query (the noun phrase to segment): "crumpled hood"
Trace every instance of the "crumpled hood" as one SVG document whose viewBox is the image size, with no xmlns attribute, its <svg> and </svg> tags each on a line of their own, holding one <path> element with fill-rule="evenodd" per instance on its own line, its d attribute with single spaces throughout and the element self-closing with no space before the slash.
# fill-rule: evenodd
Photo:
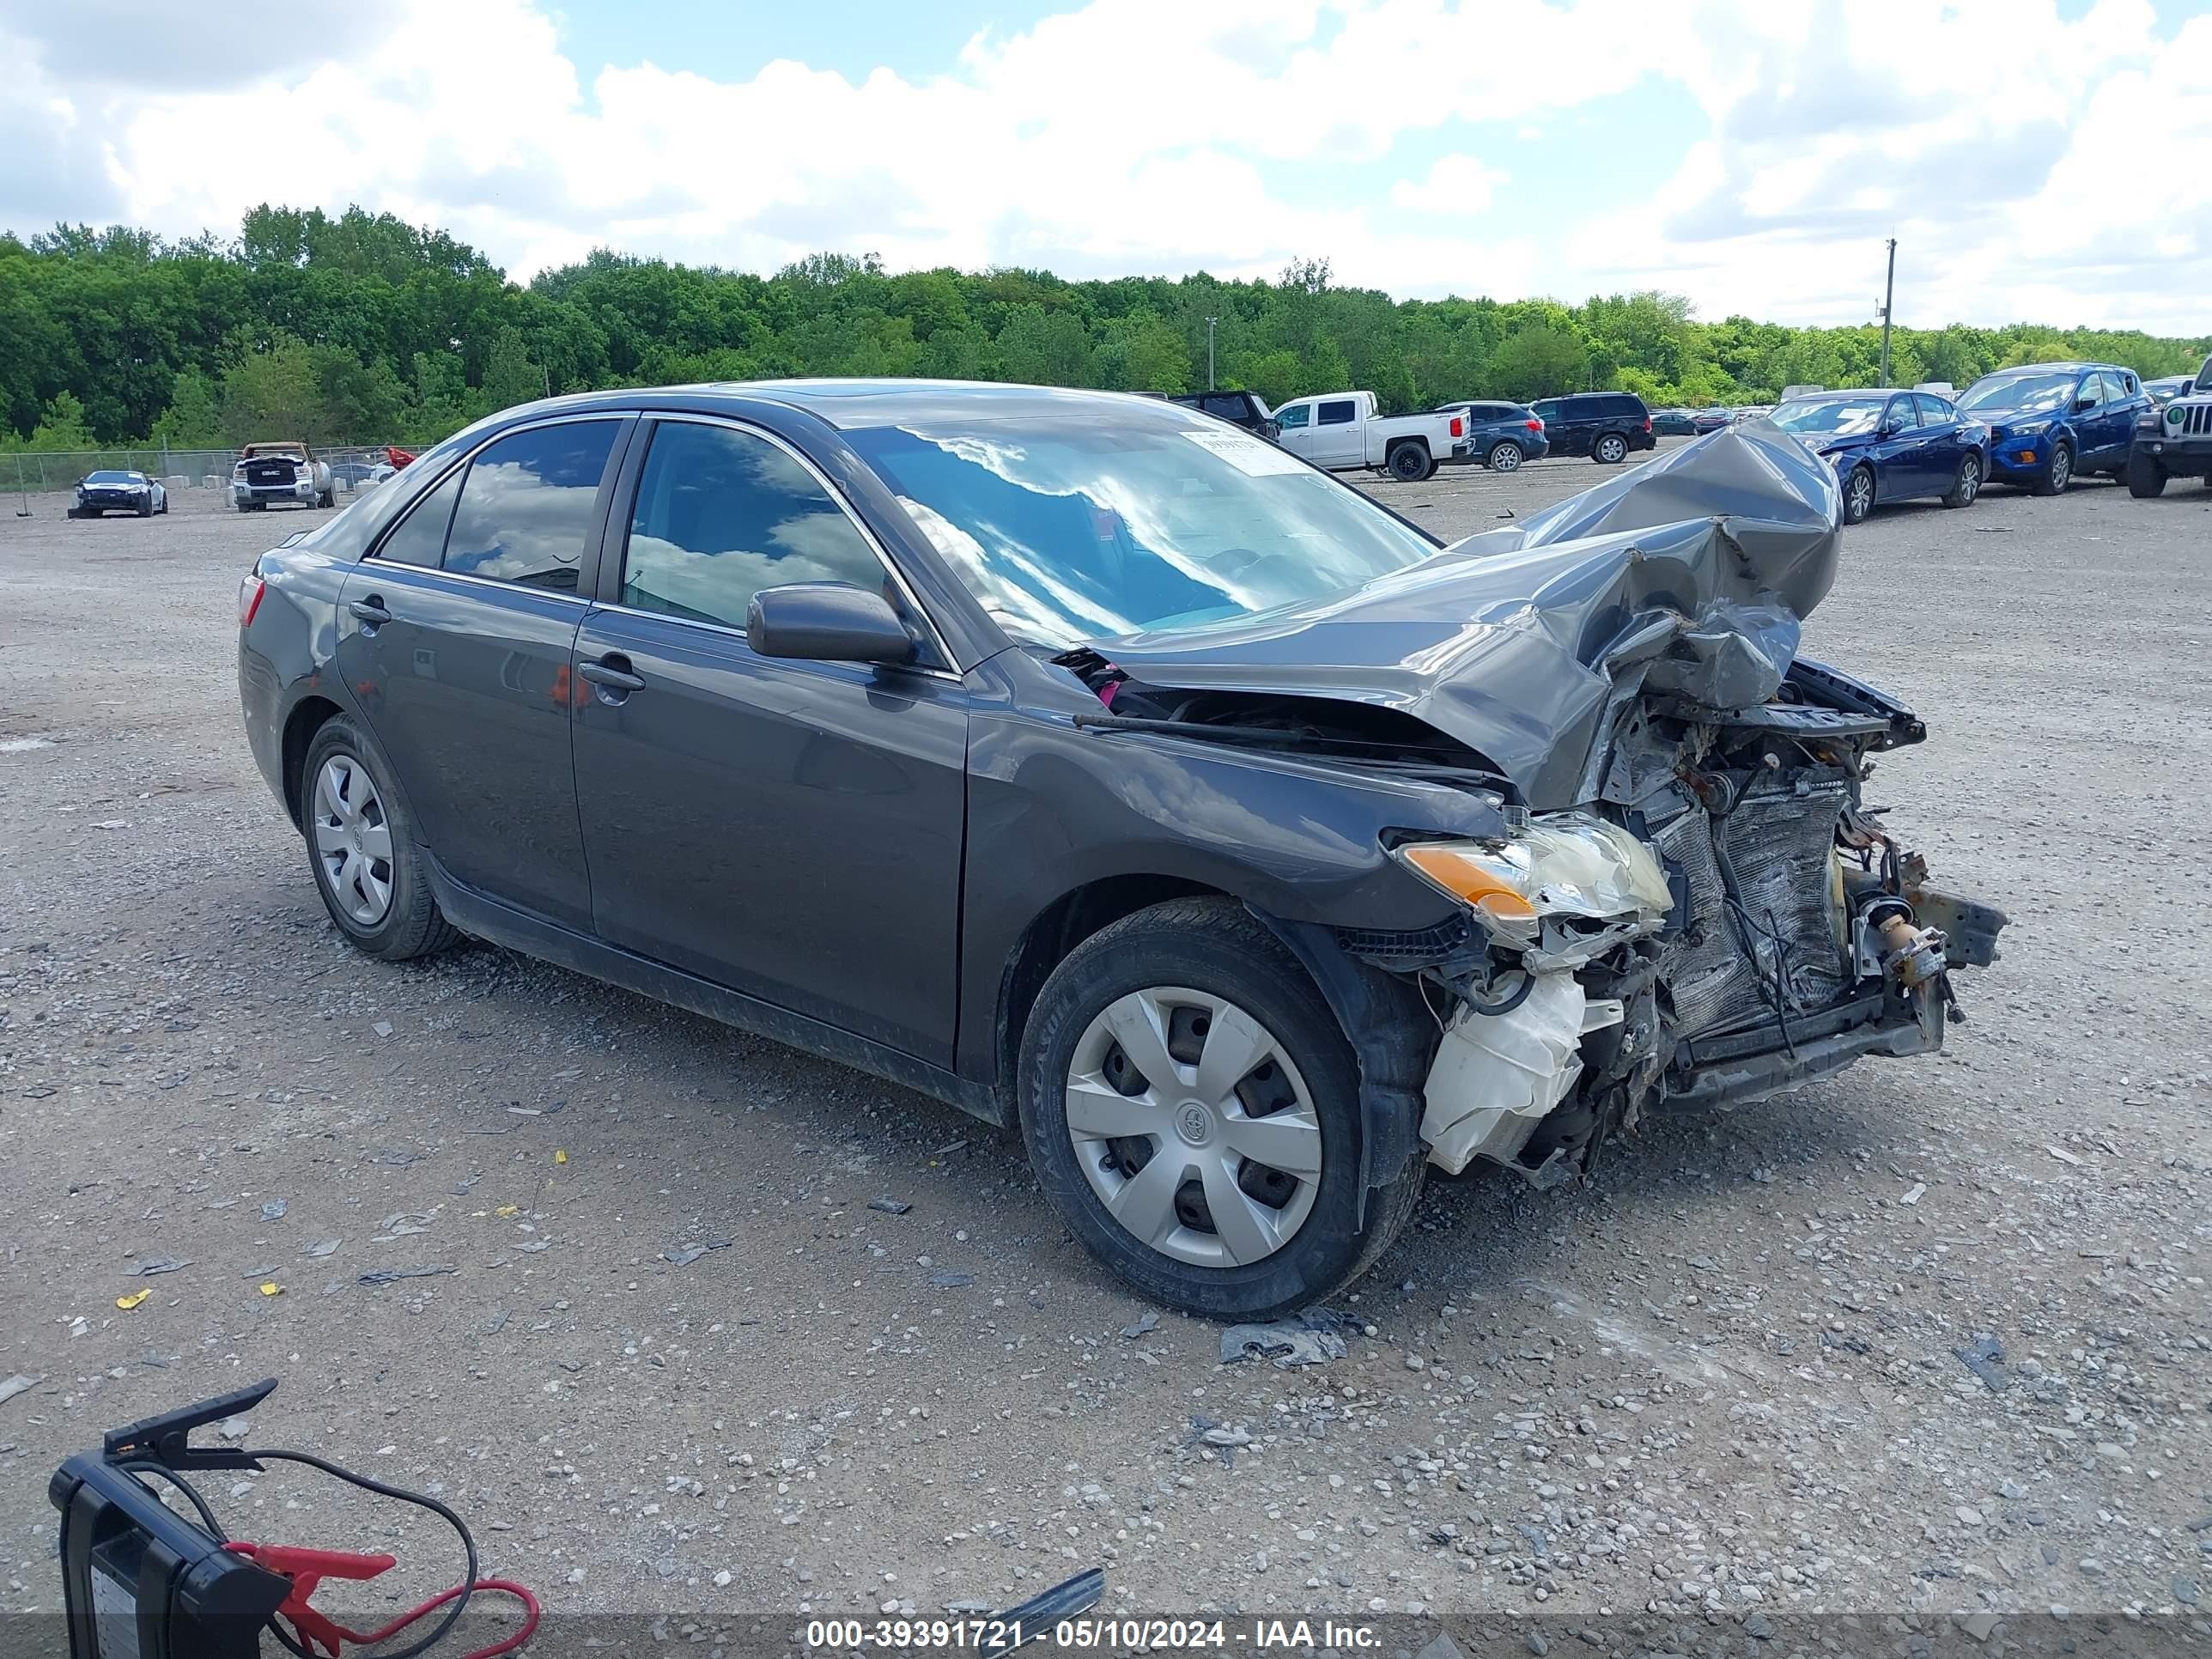
<svg viewBox="0 0 2212 1659">
<path fill-rule="evenodd" d="M 1840 537 L 1839 493 L 1831 469 L 1789 434 L 1763 421 L 1728 427 L 1510 526 L 1466 538 L 1419 565 L 1326 600 L 1177 633 L 1096 642 L 1097 652 L 1147 686 L 1341 699 L 1397 708 L 1480 751 L 1540 811 L 1580 805 L 1610 708 L 1642 691 L 1677 696 L 1717 709 L 1753 706 L 1771 697 L 1795 657 L 1802 619 L 1833 583 Z"/>
</svg>

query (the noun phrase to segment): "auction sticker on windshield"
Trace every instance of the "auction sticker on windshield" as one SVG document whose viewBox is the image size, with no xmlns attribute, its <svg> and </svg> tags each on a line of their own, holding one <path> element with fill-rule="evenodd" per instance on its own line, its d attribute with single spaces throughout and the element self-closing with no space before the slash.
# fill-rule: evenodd
<svg viewBox="0 0 2212 1659">
<path fill-rule="evenodd" d="M 1300 472 L 1309 470 L 1297 458 L 1266 442 L 1233 430 L 1217 431 L 1187 429 L 1181 435 L 1220 457 L 1247 475 L 1255 477 Z"/>
</svg>

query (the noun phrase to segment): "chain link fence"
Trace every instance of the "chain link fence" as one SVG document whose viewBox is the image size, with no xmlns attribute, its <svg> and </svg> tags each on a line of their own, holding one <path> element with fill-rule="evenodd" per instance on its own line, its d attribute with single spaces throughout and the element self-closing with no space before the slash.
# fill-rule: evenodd
<svg viewBox="0 0 2212 1659">
<path fill-rule="evenodd" d="M 100 470 L 136 471 L 162 480 L 170 489 L 227 488 L 240 453 L 234 449 L 173 449 L 159 446 L 58 452 L 22 452 L 0 454 L 0 492 L 32 494 L 70 490 L 88 473 Z M 340 497 L 369 486 L 387 465 L 386 445 L 319 447 L 315 454 L 332 465 L 334 488 Z"/>
</svg>

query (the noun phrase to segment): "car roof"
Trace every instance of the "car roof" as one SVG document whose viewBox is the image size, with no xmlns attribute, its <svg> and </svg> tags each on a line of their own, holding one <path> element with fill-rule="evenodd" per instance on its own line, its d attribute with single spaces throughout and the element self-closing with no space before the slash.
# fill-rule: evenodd
<svg viewBox="0 0 2212 1659">
<path fill-rule="evenodd" d="M 1917 390 L 1913 388 L 1884 387 L 1868 388 L 1839 388 L 1815 393 L 1807 393 L 1784 400 L 1790 403 L 1832 401 L 1841 399 L 1885 397 Z M 1944 394 L 1922 392 L 1919 395 L 1940 398 Z"/>
<path fill-rule="evenodd" d="M 2074 361 L 2020 365 L 1992 371 L 1980 378 L 1988 379 L 2033 373 L 2077 373 L 2094 369 L 2124 370 L 2124 366 L 2098 362 Z"/>
<path fill-rule="evenodd" d="M 525 405 L 501 417 L 672 406 L 694 410 L 725 408 L 733 412 L 766 402 L 805 413 L 841 430 L 866 429 L 936 416 L 1014 421 L 1030 420 L 1088 410 L 1180 424 L 1188 419 L 1181 406 L 1167 398 L 1135 393 L 984 382 L 915 379 L 796 379 L 703 383 L 569 394 Z"/>
</svg>

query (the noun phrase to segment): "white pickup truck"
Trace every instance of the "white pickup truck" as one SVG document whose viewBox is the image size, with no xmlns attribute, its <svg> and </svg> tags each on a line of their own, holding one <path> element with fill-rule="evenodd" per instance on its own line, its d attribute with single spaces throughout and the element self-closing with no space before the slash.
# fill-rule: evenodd
<svg viewBox="0 0 2212 1659">
<path fill-rule="evenodd" d="M 1392 417 L 1380 416 L 1372 392 L 1354 391 L 1299 398 L 1276 409 L 1279 446 L 1316 466 L 1332 471 L 1384 470 L 1403 482 L 1416 482 L 1429 477 L 1439 465 L 1466 463 L 1474 459 L 1464 411 L 1448 411 Z"/>
</svg>

